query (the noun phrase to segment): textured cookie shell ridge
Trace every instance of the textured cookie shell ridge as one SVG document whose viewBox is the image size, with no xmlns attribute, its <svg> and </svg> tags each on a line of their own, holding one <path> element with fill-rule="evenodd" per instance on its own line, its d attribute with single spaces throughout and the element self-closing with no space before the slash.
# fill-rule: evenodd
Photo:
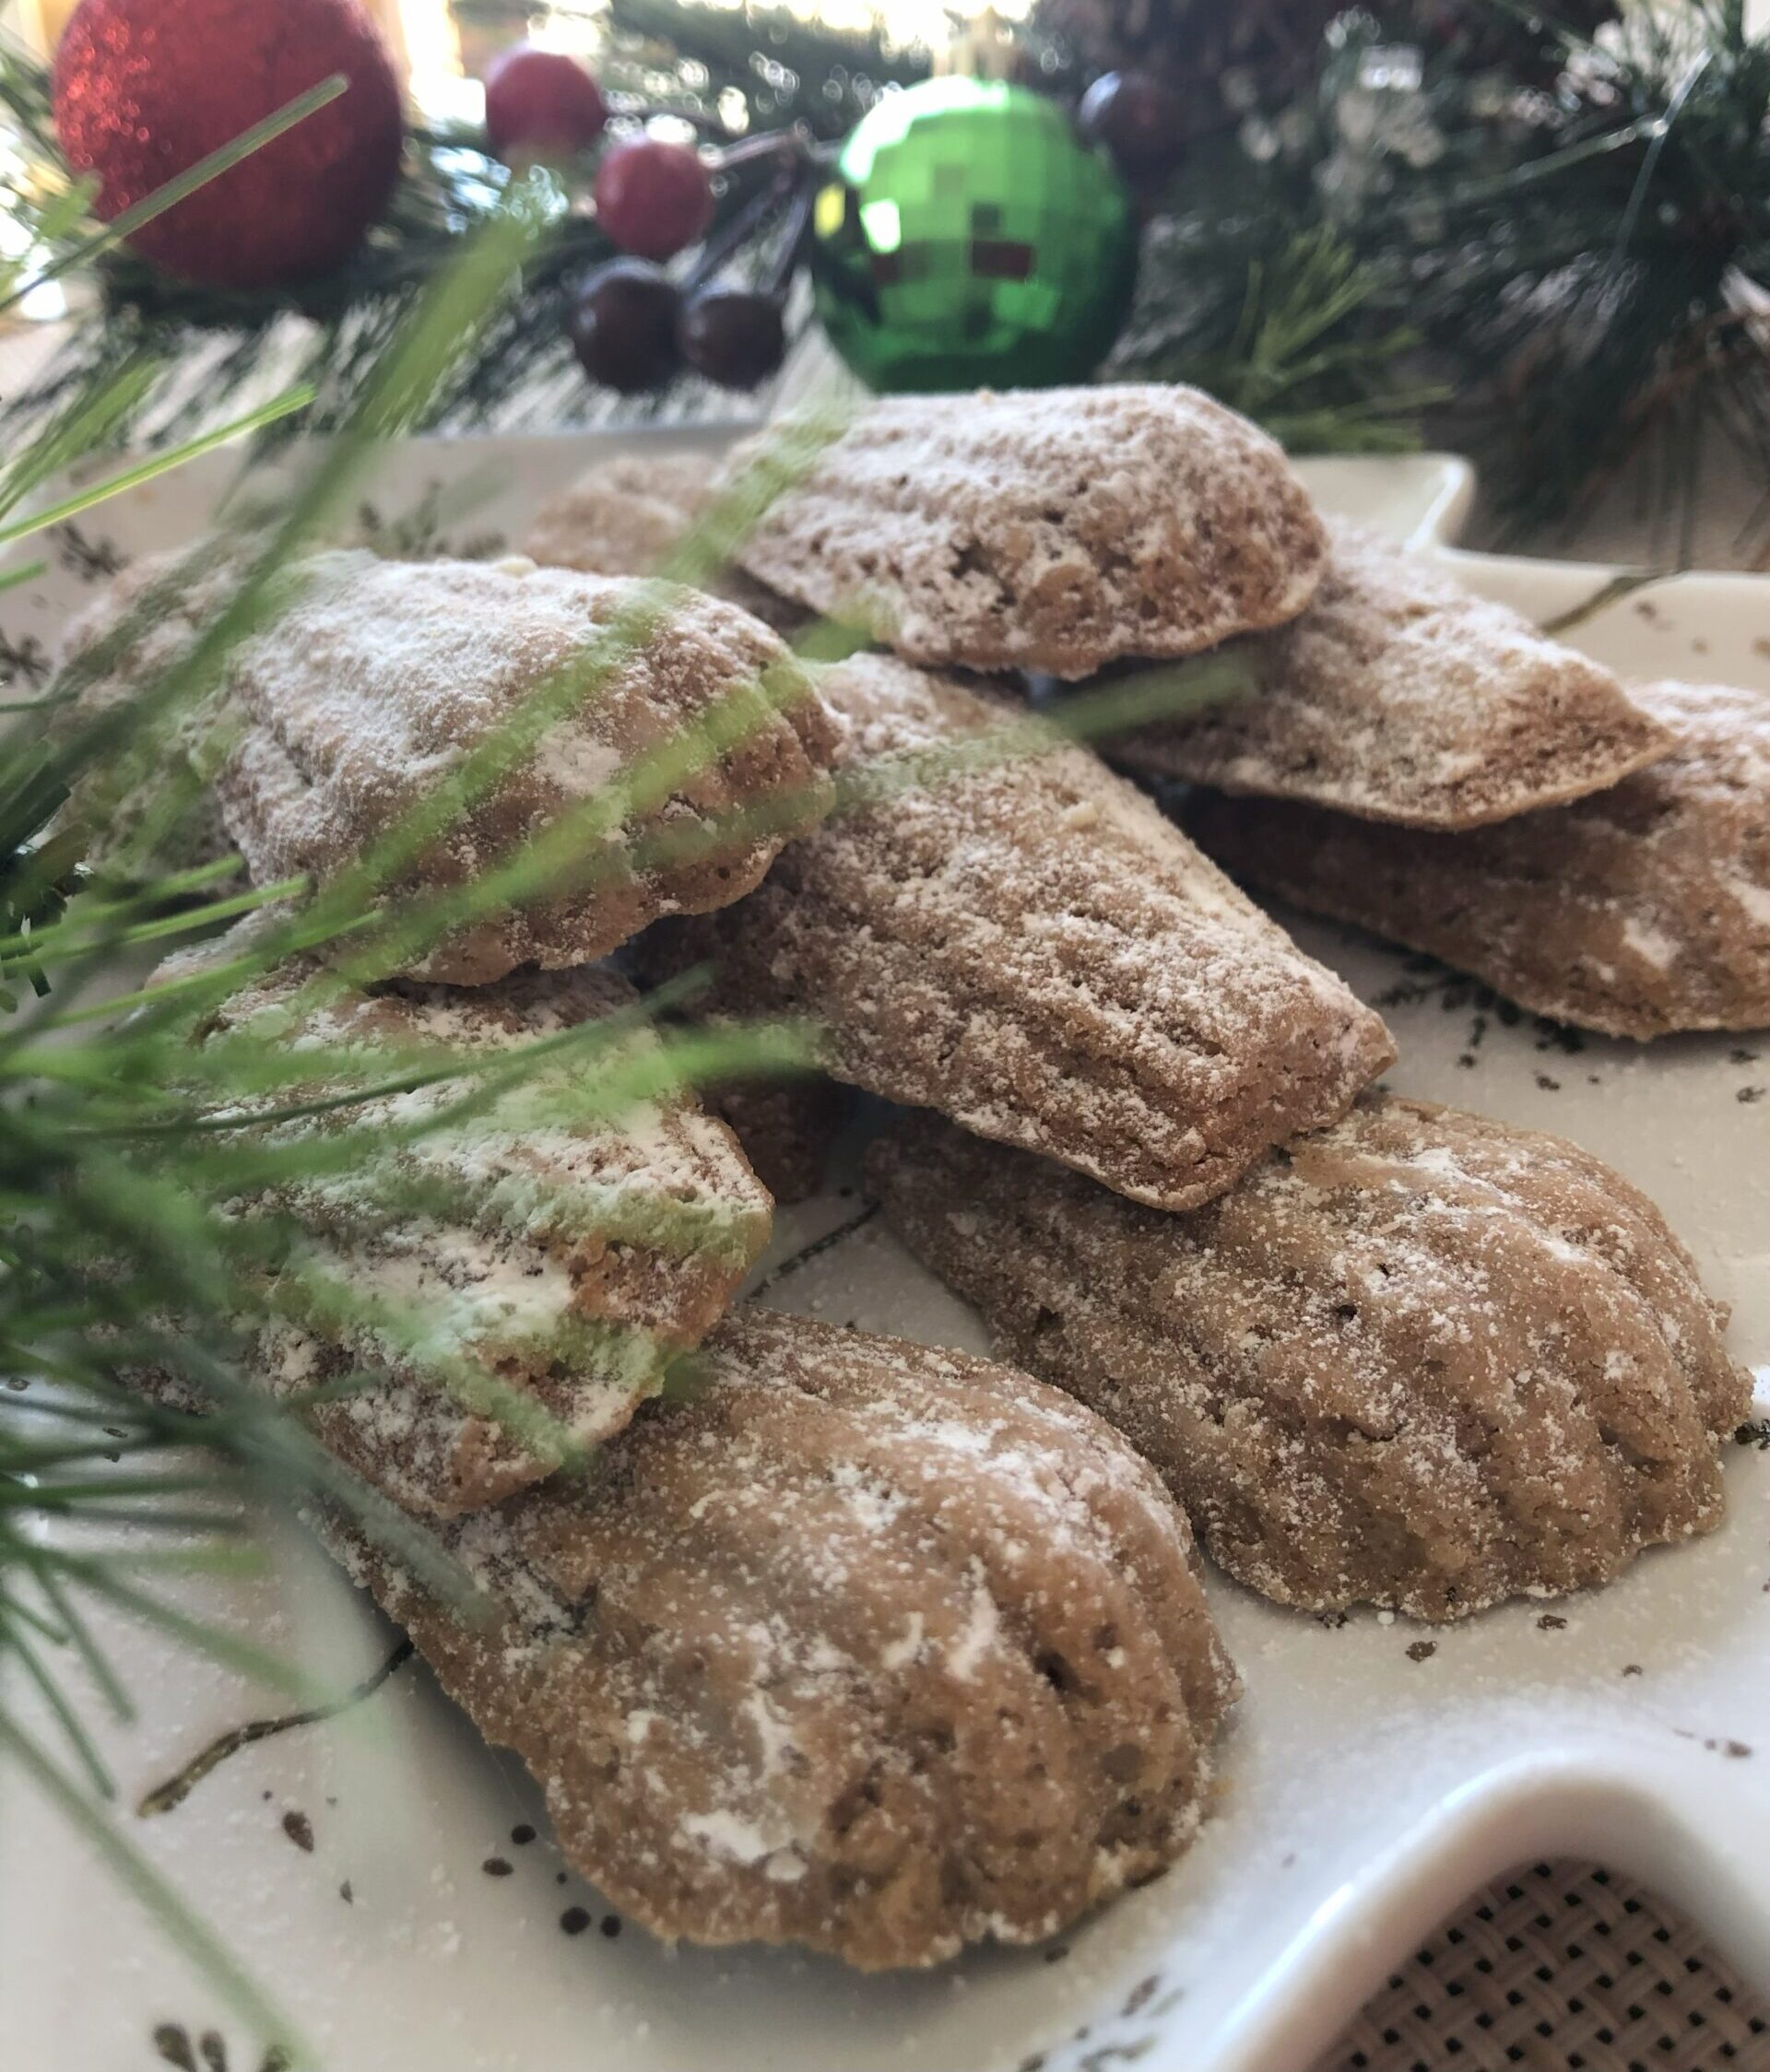
<svg viewBox="0 0 1770 2072">
<path fill-rule="evenodd" d="M 552 1484 L 467 1523 L 450 1542 L 502 1608 L 493 1628 L 474 1630 L 365 1549 L 357 1567 L 487 1736 L 517 1748 L 541 1778 L 562 1849 L 626 1913 L 660 1935 L 710 1943 L 799 1941 L 867 1969 L 937 1962 L 977 1939 L 1035 1940 L 1174 1858 L 1197 1826 L 1211 1741 L 1233 1687 L 1192 1571 L 1186 1526 L 1153 1476 L 1100 1421 L 1054 1392 L 985 1362 L 755 1312 L 734 1318 L 705 1345 L 697 1395 L 650 1409 L 610 1448 L 594 1485 Z"/>
<path fill-rule="evenodd" d="M 1294 617 L 1311 599 L 1325 566 L 1325 535 L 1307 496 L 1277 445 L 1241 417 L 1183 385 L 1128 385 L 873 400 L 765 511 L 738 550 L 741 564 L 761 582 L 829 618 L 859 621 L 909 660 L 986 671 L 1024 668 L 1078 679 L 1123 656 L 1178 657 Z M 753 444 L 733 457 L 738 469 L 756 457 Z"/>
<path fill-rule="evenodd" d="M 924 1260 L 982 1311 L 1004 1353 L 1092 1405 L 1162 1471 L 1216 1559 L 1233 1574 L 1279 1601 L 1321 1610 L 1370 1601 L 1433 1619 L 1452 1619 L 1514 1595 L 1560 1593 L 1612 1579 L 1642 1548 L 1713 1529 L 1722 1514 L 1719 1444 L 1745 1412 L 1750 1384 L 1723 1346 L 1724 1312 L 1705 1295 L 1689 1257 L 1646 1198 L 1591 1156 L 1556 1138 L 1424 1103 L 1369 1095 L 1339 1124 L 1298 1140 L 1205 1210 L 1162 1218 L 1049 1167 L 917 1118 L 874 1149 L 870 1171 L 895 1227 Z"/>
</svg>

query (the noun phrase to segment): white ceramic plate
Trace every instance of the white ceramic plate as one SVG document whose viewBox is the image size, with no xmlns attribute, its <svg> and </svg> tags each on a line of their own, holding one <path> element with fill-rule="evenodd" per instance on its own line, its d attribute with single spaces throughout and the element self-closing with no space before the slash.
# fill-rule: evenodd
<svg viewBox="0 0 1770 2072">
<path fill-rule="evenodd" d="M 1752 1973 L 1770 1978 L 1770 1456 L 1740 1445 L 1730 1458 L 1731 1522 L 1705 1544 L 1649 1557 L 1611 1591 L 1552 1605 L 1520 1603 L 1447 1631 L 1363 1615 L 1334 1627 L 1275 1610 L 1213 1574 L 1212 1600 L 1247 1688 L 1221 1752 L 1221 1795 L 1198 1843 L 1174 1873 L 1043 1951 L 981 1955 L 926 1976 L 867 1980 L 796 1954 L 670 1952 L 628 1929 L 556 1860 L 532 1788 L 510 1760 L 491 1755 L 411 1664 L 337 1720 L 259 1739 L 218 1765 L 172 1812 L 128 1822 L 140 1842 L 218 1924 L 334 2072 L 693 2072 L 802 2066 L 821 2072 L 1080 2072 L 1137 2063 L 1147 2072 L 1300 2072 L 1410 1943 L 1490 1874 L 1536 1855 L 1587 1852 L 1656 1883 L 1720 1936 Z M 1300 937 L 1384 1007 L 1403 1048 L 1392 1084 L 1566 1134 L 1611 1161 L 1657 1197 L 1735 1312 L 1734 1348 L 1770 1383 L 1770 1039 L 1682 1039 L 1641 1050 L 1496 1016 L 1462 987 L 1331 928 L 1300 923 Z M 43 1806 L 0 1777 L 0 1995 L 8 2064 L 53 2072 L 146 2072 L 167 2062 L 260 2072 L 265 2052 Z M 1770 581 L 1697 575 L 1616 603 L 1574 636 L 1626 673 L 1713 676 L 1770 688 Z M 383 522 L 440 497 L 444 535 L 519 534 L 525 515 L 607 439 L 417 443 L 389 456 L 373 495 Z M 88 533 L 58 538 L 50 578 L 0 598 L 0 669 L 27 683 L 95 567 L 190 533 L 230 476 L 217 461 L 106 508 Z M 267 1695 L 127 1631 L 116 1637 L 142 1715 L 109 1746 L 131 1805 L 224 1731 L 277 1708 Z M 869 1224 L 774 1284 L 770 1300 L 934 1341 L 982 1346 L 974 1321 Z M 276 1578 L 227 1597 L 229 1615 L 346 1683 L 385 1658 L 393 1641 L 292 1531 L 279 1537 Z M 1461 463 L 1425 457 L 1314 463 L 1304 470 L 1324 504 L 1428 544 L 1451 537 L 1469 500 Z M 1456 555 L 1469 583 L 1543 618 L 1589 597 L 1602 571 Z M 857 1203 L 835 1195 L 788 1218 L 776 1257 L 852 1217 Z"/>
</svg>

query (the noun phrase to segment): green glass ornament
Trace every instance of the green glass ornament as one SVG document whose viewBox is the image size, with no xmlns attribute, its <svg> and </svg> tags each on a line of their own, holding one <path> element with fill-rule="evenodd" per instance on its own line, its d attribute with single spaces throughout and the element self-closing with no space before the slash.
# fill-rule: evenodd
<svg viewBox="0 0 1770 2072">
<path fill-rule="evenodd" d="M 1103 359 L 1122 327 L 1135 278 L 1138 232 L 1129 195 L 1108 160 L 1078 139 L 1065 109 L 1036 92 L 1008 83 L 947 76 L 930 79 L 879 100 L 853 132 L 815 206 L 812 266 L 819 319 L 845 363 L 874 389 L 916 392 L 1056 384 L 1084 379 Z"/>
</svg>

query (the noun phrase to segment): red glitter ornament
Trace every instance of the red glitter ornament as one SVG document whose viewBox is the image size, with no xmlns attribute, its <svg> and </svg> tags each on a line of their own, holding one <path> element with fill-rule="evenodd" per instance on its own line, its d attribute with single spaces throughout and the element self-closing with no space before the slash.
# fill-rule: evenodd
<svg viewBox="0 0 1770 2072">
<path fill-rule="evenodd" d="M 668 259 L 698 240 L 711 222 L 714 204 L 707 171 L 693 149 L 654 137 L 643 136 L 610 146 L 598 165 L 593 187 L 597 223 L 615 244 L 628 253 L 655 261 Z"/>
<path fill-rule="evenodd" d="M 501 53 L 486 71 L 485 114 L 488 140 L 494 153 L 507 162 L 517 152 L 569 156 L 588 147 L 605 125 L 606 108 L 600 90 L 588 70 L 569 54 L 524 43 Z"/>
<path fill-rule="evenodd" d="M 132 235 L 131 246 L 173 273 L 210 287 L 254 288 L 291 284 L 332 269 L 347 257 L 386 203 L 397 176 L 402 134 L 399 91 L 384 49 L 357 0 L 81 0 L 58 46 L 53 71 L 53 108 L 58 136 L 72 171 L 99 175 L 98 214 L 109 219 L 336 72 L 349 79 L 349 90 Z"/>
</svg>

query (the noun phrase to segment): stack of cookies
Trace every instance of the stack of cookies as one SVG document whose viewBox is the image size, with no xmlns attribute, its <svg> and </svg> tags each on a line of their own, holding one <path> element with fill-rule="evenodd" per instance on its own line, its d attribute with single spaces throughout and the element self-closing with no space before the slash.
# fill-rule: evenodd
<svg viewBox="0 0 1770 2072">
<path fill-rule="evenodd" d="M 408 1092 L 357 1121 L 369 1149 L 232 1212 L 292 1220 L 250 1358 L 352 1471 L 437 1532 L 490 1603 L 478 1622 L 348 1525 L 324 1529 L 486 1734 L 525 1755 L 573 1861 L 660 1936 L 802 1942 L 866 1967 L 932 1963 L 979 1939 L 1035 1940 L 1174 1859 L 1196 1828 L 1235 1678 L 1212 1627 L 1191 1533 L 1247 1588 L 1316 1612 L 1370 1603 L 1434 1620 L 1611 1579 L 1645 1547 L 1709 1530 L 1721 1514 L 1720 1446 L 1748 1401 L 1717 1306 L 1651 1203 L 1573 1145 L 1377 1090 L 1396 1051 L 1384 1023 L 1212 863 L 1455 956 L 1523 996 L 1552 965 L 1559 1010 L 1634 1032 L 1770 1019 L 1770 708 L 1680 686 L 1632 698 L 1606 673 L 1373 537 L 1321 519 L 1279 450 L 1245 421 L 1186 389 L 1138 387 L 874 403 L 798 471 L 704 591 L 645 582 L 717 489 L 689 469 L 604 467 L 537 521 L 529 559 L 488 566 L 319 556 L 280 621 L 236 651 L 218 695 L 231 725 L 214 791 L 228 834 L 261 882 L 302 878 L 322 903 L 373 870 L 384 924 L 345 938 L 353 983 L 294 965 L 237 995 L 195 1042 L 250 1030 L 313 1058 L 315 1087 L 356 1050 L 487 1052 L 594 1026 L 620 1032 L 601 1062 L 656 1046 L 632 987 L 704 971 L 694 1014 L 724 1026 L 787 1016 L 811 1030 L 825 1079 L 588 1112 L 468 1102 L 416 1134 Z M 1009 1366 L 733 1305 L 782 1193 L 814 1187 L 845 1088 L 882 1100 L 865 1171 L 902 1240 L 985 1317 Z M 1026 697 L 1028 681 L 1176 667 L 1221 650 L 1238 697 L 1081 748 Z M 149 571 L 73 637 L 116 696 L 158 660 L 131 621 Z M 833 618 L 865 642 L 843 663 L 803 665 L 787 638 Z M 1183 783 L 1190 836 L 1123 771 Z M 276 1130 L 340 1127 L 320 1101 Z"/>
</svg>

